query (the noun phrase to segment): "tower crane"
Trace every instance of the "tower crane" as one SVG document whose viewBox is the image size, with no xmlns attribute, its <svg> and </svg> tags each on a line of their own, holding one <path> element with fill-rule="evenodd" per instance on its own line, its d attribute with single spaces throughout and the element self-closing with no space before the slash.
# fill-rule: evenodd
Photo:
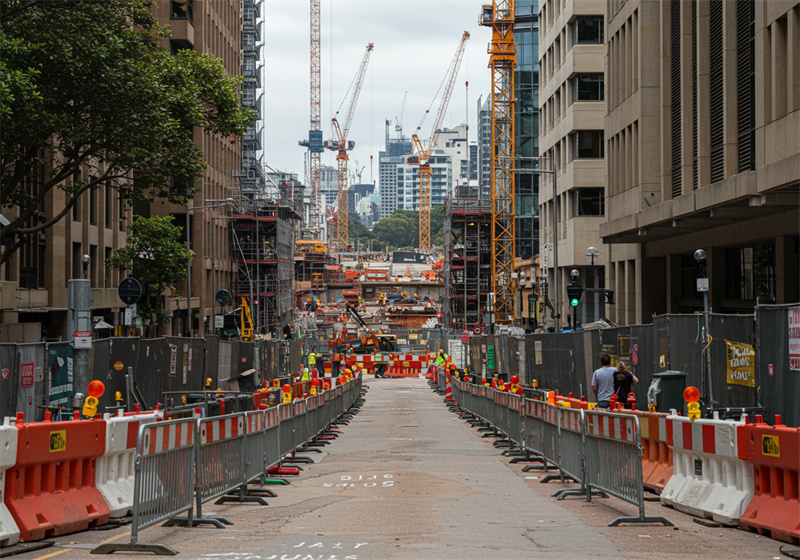
<svg viewBox="0 0 800 560">
<path fill-rule="evenodd" d="M 411 135 L 414 149 L 414 156 L 407 160 L 407 164 L 419 166 L 420 201 L 419 222 L 419 250 L 430 249 L 430 224 L 431 192 L 430 187 L 432 171 L 430 165 L 430 160 L 435 148 L 436 137 L 449 103 L 453 88 L 464 53 L 466 42 L 470 36 L 469 32 L 465 31 L 453 58 L 443 83 L 444 89 L 441 102 L 428 143 L 424 145 L 417 134 Z"/>
<path fill-rule="evenodd" d="M 511 324 L 514 317 L 515 289 L 511 281 L 515 258 L 514 158 L 516 157 L 515 142 L 514 74 L 517 49 L 513 36 L 515 0 L 493 0 L 491 4 L 483 4 L 479 25 L 492 28 L 492 40 L 488 48 L 492 78 L 491 107 L 492 142 L 491 180 L 492 196 L 492 280 L 495 297 L 494 306 L 496 324 Z"/>
<path fill-rule="evenodd" d="M 335 116 L 331 122 L 334 135 L 333 139 L 325 142 L 325 148 L 338 152 L 336 158 L 337 162 L 338 180 L 337 213 L 335 244 L 340 252 L 346 251 L 348 244 L 348 221 L 349 217 L 348 198 L 348 184 L 347 169 L 349 157 L 347 152 L 355 147 L 355 142 L 347 139 L 356 105 L 359 97 L 365 73 L 374 44 L 369 43 L 352 84 L 352 96 L 344 116 L 344 128 L 340 127 L 338 120 Z M 341 104 L 346 100 L 349 90 Z M 340 114 L 338 109 L 336 115 Z"/>
<path fill-rule="evenodd" d="M 405 106 L 408 92 L 406 91 L 404 95 L 403 101 L 401 107 L 400 115 L 399 120 L 396 116 L 395 120 L 396 120 L 395 130 L 398 136 L 397 135 L 398 140 L 402 140 L 402 126 Z"/>
<path fill-rule="evenodd" d="M 310 126 L 308 139 L 299 141 L 300 145 L 308 148 L 310 158 L 309 181 L 312 194 L 311 201 L 311 209 L 312 223 L 315 219 L 317 224 L 311 223 L 312 227 L 323 227 L 324 223 L 320 215 L 321 155 L 324 151 L 321 123 L 321 101 L 320 24 L 321 15 L 320 6 L 320 0 L 310 0 Z"/>
</svg>

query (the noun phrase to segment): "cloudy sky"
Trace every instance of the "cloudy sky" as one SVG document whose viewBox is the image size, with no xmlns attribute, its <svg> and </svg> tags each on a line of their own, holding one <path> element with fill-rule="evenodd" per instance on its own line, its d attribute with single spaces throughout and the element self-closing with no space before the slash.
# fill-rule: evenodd
<svg viewBox="0 0 800 560">
<path fill-rule="evenodd" d="M 368 43 L 375 43 L 348 138 L 357 144 L 351 155 L 351 170 L 355 159 L 364 167 L 362 182 L 370 182 L 370 155 L 374 156 L 371 177 L 378 177 L 378 153 L 384 145 L 386 119 L 392 119 L 391 134 L 395 135 L 395 118 L 399 118 L 405 92 L 408 92 L 403 119 L 403 132 L 408 137 L 415 132 L 444 78 L 464 31 L 471 34 L 443 124 L 446 128 L 464 123 L 469 118 L 470 140 L 474 140 L 478 97 L 490 91 L 487 48 L 491 35 L 491 29 L 478 26 L 481 2 L 473 0 L 321 0 L 322 127 L 325 140 L 331 139 L 330 121 L 341 104 L 340 122 L 348 105 L 342 102 L 362 59 Z M 265 0 L 263 4 L 265 46 L 262 52 L 264 64 L 264 162 L 272 168 L 295 173 L 303 180 L 305 151 L 297 142 L 307 137 L 310 119 L 309 90 L 309 0 Z M 440 102 L 439 96 L 421 127 L 421 138 L 428 139 Z M 323 156 L 323 164 L 336 165 L 334 152 L 327 151 Z M 465 84 L 469 83 L 468 101 Z"/>
</svg>

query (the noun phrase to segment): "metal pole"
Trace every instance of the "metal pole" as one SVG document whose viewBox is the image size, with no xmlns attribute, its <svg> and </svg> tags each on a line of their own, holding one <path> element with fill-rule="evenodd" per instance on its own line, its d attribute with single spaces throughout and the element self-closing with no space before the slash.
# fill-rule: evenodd
<svg viewBox="0 0 800 560">
<path fill-rule="evenodd" d="M 714 402 L 713 395 L 712 375 L 711 364 L 711 358 L 709 340 L 709 315 L 708 292 L 704 290 L 703 294 L 704 304 L 704 315 L 705 331 L 704 335 L 705 343 L 706 363 L 706 371 L 708 390 L 707 389 L 709 405 Z"/>
<path fill-rule="evenodd" d="M 553 216 L 552 220 L 553 224 L 553 247 L 554 269 L 554 294 L 555 302 L 554 323 L 556 331 L 560 330 L 560 298 L 558 274 L 558 249 L 557 218 L 557 173 L 554 160 L 550 158 L 552 168 L 553 184 L 553 206 L 552 210 Z"/>
<path fill-rule="evenodd" d="M 215 260 L 216 253 L 215 252 L 215 221 L 216 217 L 212 215 L 211 218 L 211 234 L 212 280 L 212 303 L 211 332 L 212 334 L 216 334 L 216 283 Z"/>
<path fill-rule="evenodd" d="M 191 269 L 192 259 L 190 255 L 187 261 L 187 318 L 188 336 L 191 337 L 192 333 L 191 316 L 192 312 L 191 299 L 191 286 L 192 282 L 191 277 Z M 191 243 L 190 238 L 191 234 L 190 229 L 190 208 L 187 201 L 186 208 L 186 242 L 187 250 L 191 250 Z"/>
<path fill-rule="evenodd" d="M 256 314 L 255 323 L 255 334 L 259 333 L 260 321 L 260 309 L 261 305 L 260 290 L 260 246 L 261 244 L 259 228 L 259 206 L 258 202 L 255 209 L 256 229 L 256 299 L 258 303 L 254 306 L 255 316 Z"/>
</svg>

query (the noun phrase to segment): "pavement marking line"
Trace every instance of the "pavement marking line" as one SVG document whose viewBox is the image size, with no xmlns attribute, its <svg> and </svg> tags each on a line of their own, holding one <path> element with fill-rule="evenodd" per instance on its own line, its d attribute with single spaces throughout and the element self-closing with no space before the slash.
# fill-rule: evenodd
<svg viewBox="0 0 800 560">
<path fill-rule="evenodd" d="M 78 550 L 75 548 L 64 548 L 64 549 L 47 554 L 43 556 L 38 557 L 32 560 L 45 560 L 56 556 L 72 550 Z M 98 544 L 105 544 L 126 536 L 128 536 L 132 533 L 129 530 L 128 532 L 112 537 L 101 542 Z"/>
</svg>

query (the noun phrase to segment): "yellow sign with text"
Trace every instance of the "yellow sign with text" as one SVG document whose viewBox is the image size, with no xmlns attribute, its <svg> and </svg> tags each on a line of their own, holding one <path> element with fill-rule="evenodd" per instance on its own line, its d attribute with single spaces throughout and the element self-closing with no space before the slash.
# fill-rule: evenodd
<svg viewBox="0 0 800 560">
<path fill-rule="evenodd" d="M 780 458 L 780 452 L 779 437 L 772 435 L 762 435 L 762 455 Z"/>
<path fill-rule="evenodd" d="M 66 430 L 59 431 L 50 432 L 49 445 L 49 452 L 58 452 L 65 451 L 66 447 Z"/>
<path fill-rule="evenodd" d="M 755 352 L 752 345 L 725 340 L 726 346 L 727 383 L 741 385 L 749 387 L 755 387 Z"/>
</svg>

